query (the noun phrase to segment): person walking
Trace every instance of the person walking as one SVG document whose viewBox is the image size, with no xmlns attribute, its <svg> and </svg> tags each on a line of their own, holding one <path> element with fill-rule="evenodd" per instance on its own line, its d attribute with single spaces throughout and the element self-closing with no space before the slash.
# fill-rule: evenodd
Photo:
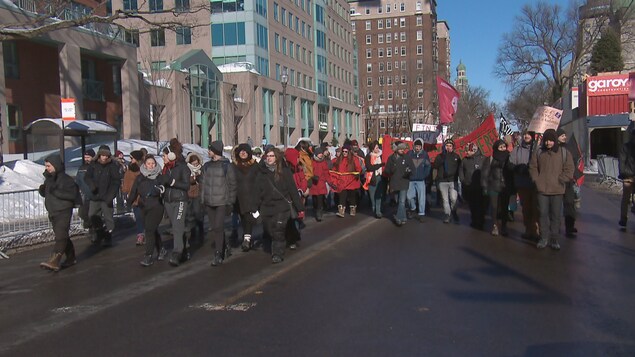
<svg viewBox="0 0 635 357">
<path fill-rule="evenodd" d="M 530 175 L 529 169 L 529 165 L 532 156 L 535 152 L 534 133 L 526 131 L 522 135 L 522 140 L 513 150 L 510 156 L 510 161 L 514 166 L 514 184 L 520 199 L 523 217 L 524 231 L 521 238 L 537 241 L 539 236 L 538 229 L 538 219 L 539 217 L 536 186 Z"/>
<path fill-rule="evenodd" d="M 49 260 L 40 264 L 40 267 L 57 272 L 62 268 L 69 267 L 76 264 L 76 257 L 74 247 L 69 234 L 72 211 L 77 201 L 80 197 L 79 188 L 73 179 L 65 173 L 65 169 L 59 154 L 53 154 L 45 159 L 44 183 L 39 188 L 39 194 L 45 198 L 45 207 L 48 212 L 48 218 L 51 223 L 55 237 L 55 242 L 52 256 Z M 63 255 L 67 256 L 64 262 L 60 263 Z"/>
<path fill-rule="evenodd" d="M 84 228 L 89 230 L 89 236 L 92 236 L 93 232 L 89 215 L 89 211 L 90 201 L 92 197 L 92 192 L 85 180 L 86 173 L 96 154 L 93 149 L 87 149 L 83 156 L 83 163 L 79 168 L 75 178 L 76 183 L 79 187 L 82 198 L 82 203 L 78 210 L 78 215 L 82 220 Z"/>
<path fill-rule="evenodd" d="M 215 266 L 220 266 L 229 256 L 226 252 L 227 243 L 225 242 L 224 227 L 224 221 L 226 216 L 231 214 L 237 195 L 237 182 L 235 170 L 230 161 L 222 156 L 223 145 L 222 141 L 218 140 L 213 142 L 209 145 L 208 152 L 210 159 L 203 167 L 201 175 L 199 178 L 201 187 L 201 203 L 206 210 L 209 221 L 209 235 L 214 245 L 215 253 L 210 265 Z"/>
<path fill-rule="evenodd" d="M 468 203 L 470 210 L 471 221 L 470 226 L 481 231 L 484 227 L 486 210 L 488 205 L 481 184 L 482 171 L 483 163 L 486 159 L 477 146 L 473 143 L 468 143 L 466 150 L 466 155 L 461 161 L 459 172 L 459 177 L 462 187 L 462 191 L 463 197 Z"/>
<path fill-rule="evenodd" d="M 313 161 L 312 165 L 313 169 L 312 185 L 309 189 L 309 193 L 312 197 L 312 203 L 313 203 L 316 221 L 321 222 L 322 220 L 326 202 L 326 196 L 328 192 L 327 187 L 327 183 L 330 176 L 327 162 L 322 148 L 318 147 L 314 150 Z"/>
<path fill-rule="evenodd" d="M 560 219 L 562 212 L 562 204 L 566 183 L 572 179 L 574 170 L 572 156 L 566 149 L 557 145 L 557 141 L 556 130 L 549 129 L 544 132 L 541 146 L 531 158 L 529 170 L 538 192 L 538 200 L 540 216 L 540 228 L 541 238 L 537 244 L 537 248 L 542 249 L 548 245 L 555 250 L 559 250 L 560 246 L 558 241 L 560 224 Z"/>
<path fill-rule="evenodd" d="M 292 217 L 292 209 L 299 213 L 304 212 L 304 206 L 300 200 L 300 196 L 291 171 L 284 163 L 284 154 L 276 148 L 268 147 L 258 168 L 255 180 L 256 184 L 256 206 L 258 210 L 254 215 L 262 215 L 265 232 L 272 238 L 272 264 L 281 263 L 284 259 L 286 240 L 285 233 L 288 222 Z"/>
<path fill-rule="evenodd" d="M 145 267 L 151 266 L 154 262 L 154 251 L 157 251 L 157 260 L 163 260 L 167 252 L 163 247 L 162 240 L 158 231 L 158 228 L 163 218 L 164 212 L 164 207 L 161 197 L 165 191 L 165 187 L 160 185 L 158 179 L 161 173 L 162 169 L 157 163 L 153 155 L 146 155 L 144 162 L 140 166 L 139 170 L 140 174 L 135 179 L 131 187 L 127 199 L 128 206 L 135 204 L 140 212 L 144 225 L 146 244 L 144 257 L 140 264 Z"/>
<path fill-rule="evenodd" d="M 140 164 L 142 163 L 143 155 L 141 151 L 138 150 L 130 152 L 130 163 L 123 176 L 121 191 L 126 197 L 130 197 L 130 191 L 135 180 L 140 174 Z M 131 208 L 135 219 L 136 239 L 136 245 L 141 245 L 145 244 L 143 221 L 143 216 L 136 202 L 128 202 L 127 206 Z"/>
<path fill-rule="evenodd" d="M 341 155 L 335 159 L 333 169 L 337 174 L 338 179 L 335 184 L 337 188 L 336 191 L 338 194 L 338 207 L 337 216 L 343 218 L 345 215 L 346 206 L 348 203 L 350 210 L 350 215 L 355 217 L 357 206 L 357 191 L 361 186 L 359 176 L 361 172 L 361 167 L 359 162 L 351 151 L 351 147 L 347 145 L 343 145 L 341 152 Z"/>
<path fill-rule="evenodd" d="M 509 159 L 510 153 L 507 149 L 507 143 L 503 140 L 498 140 L 493 144 L 492 151 L 492 156 L 484 160 L 482 168 L 481 182 L 483 193 L 487 195 L 491 211 L 492 225 L 491 235 L 496 236 L 500 234 L 504 236 L 508 236 L 507 227 L 509 198 L 513 188 L 513 166 Z"/>
<path fill-rule="evenodd" d="M 563 199 L 563 213 L 565 224 L 565 236 L 568 238 L 575 238 L 577 231 L 575 224 L 577 216 L 576 202 L 576 189 L 579 190 L 576 186 L 576 169 L 574 164 L 574 174 L 570 181 L 566 183 Z M 562 150 L 567 150 L 567 135 L 565 129 L 559 128 L 556 132 L 558 142 L 557 143 Z M 573 154 L 572 156 L 572 162 L 573 160 Z"/>
<path fill-rule="evenodd" d="M 365 159 L 365 165 L 367 169 L 366 175 L 365 186 L 368 190 L 370 198 L 372 211 L 376 218 L 380 220 L 383 216 L 382 211 L 382 201 L 385 194 L 387 180 L 383 177 L 385 164 L 382 160 L 382 151 L 377 140 L 375 140 L 369 144 L 369 152 Z"/>
<path fill-rule="evenodd" d="M 255 179 L 257 165 L 256 161 L 253 157 L 251 146 L 244 143 L 237 146 L 234 152 L 234 166 L 236 175 L 236 200 L 234 206 L 235 213 L 239 215 L 241 225 L 243 232 L 243 237 L 241 245 L 242 251 L 247 252 L 252 248 L 253 243 L 252 239 L 253 227 L 256 223 L 256 219 L 250 214 L 256 210 L 253 197 L 254 193 Z"/>
<path fill-rule="evenodd" d="M 111 152 L 109 146 L 103 145 L 99 147 L 97 154 L 97 159 L 90 164 L 85 176 L 85 181 L 92 193 L 89 209 L 89 216 L 95 233 L 91 238 L 92 242 L 96 244 L 102 241 L 104 246 L 108 247 L 112 245 L 112 233 L 115 228 L 113 202 L 119 191 L 121 178 L 118 164 L 113 161 Z"/>
<path fill-rule="evenodd" d="M 196 242 L 203 243 L 205 234 L 204 225 L 204 219 L 205 213 L 201 204 L 200 195 L 200 187 L 199 178 L 202 171 L 202 159 L 196 152 L 190 152 L 186 158 L 186 163 L 190 171 L 190 185 L 187 193 L 188 199 L 188 206 L 186 219 L 185 238 L 187 243 L 192 244 L 192 239 L 195 238 Z"/>
<path fill-rule="evenodd" d="M 437 186 L 440 192 L 445 215 L 443 222 L 448 224 L 452 218 L 458 224 L 459 218 L 456 209 L 456 203 L 458 195 L 458 171 L 461 160 L 458 154 L 454 153 L 455 143 L 451 138 L 444 141 L 444 151 L 436 157 L 433 166 L 436 173 Z"/>
<path fill-rule="evenodd" d="M 398 142 L 394 152 L 388 159 L 385 167 L 387 176 L 390 178 L 389 185 L 389 189 L 391 193 L 397 195 L 397 213 L 393 216 L 395 225 L 400 226 L 405 224 L 407 219 L 406 214 L 406 200 L 410 182 L 410 177 L 414 170 L 414 164 L 411 157 L 405 153 L 409 146 L 406 143 Z"/>
<path fill-rule="evenodd" d="M 413 171 L 409 178 L 409 187 L 407 193 L 407 199 L 409 203 L 410 212 L 412 212 L 412 216 L 414 216 L 416 211 L 418 220 L 422 223 L 424 222 L 426 203 L 426 186 L 425 181 L 431 170 L 431 163 L 427 152 L 423 150 L 423 140 L 419 138 L 414 141 L 414 149 L 407 153 L 412 160 L 414 166 Z"/>
<path fill-rule="evenodd" d="M 635 127 L 629 128 L 630 137 L 628 141 L 622 145 L 619 155 L 619 173 L 618 178 L 622 180 L 623 187 L 622 192 L 619 226 L 623 228 L 627 226 L 629 208 L 631 203 L 631 197 L 633 193 L 633 189 L 635 182 Z"/>
<path fill-rule="evenodd" d="M 185 234 L 185 222 L 188 212 L 188 197 L 187 193 L 190 187 L 190 179 L 191 173 L 182 155 L 182 145 L 176 138 L 172 138 L 168 146 L 163 149 L 163 155 L 164 165 L 162 170 L 162 174 L 158 177 L 158 183 L 165 188 L 163 198 L 165 211 L 171 223 L 173 240 L 173 248 L 169 260 L 169 264 L 174 267 L 178 267 L 182 263 L 189 259 L 188 244 Z"/>
</svg>

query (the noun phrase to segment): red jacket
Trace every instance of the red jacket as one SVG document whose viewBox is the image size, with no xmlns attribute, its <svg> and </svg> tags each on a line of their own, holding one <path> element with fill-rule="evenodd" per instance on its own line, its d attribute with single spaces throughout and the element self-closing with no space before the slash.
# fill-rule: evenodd
<svg viewBox="0 0 635 357">
<path fill-rule="evenodd" d="M 348 167 L 348 162 L 343 159 L 340 163 L 338 168 L 337 163 L 337 159 L 334 159 L 333 162 L 334 166 L 330 176 L 332 181 L 336 185 L 335 191 L 340 192 L 344 190 L 355 190 L 361 187 L 360 177 L 361 171 L 361 166 L 359 160 L 355 157 L 351 156 L 349 160 L 353 160 L 354 166 L 355 171 L 351 172 Z"/>
<path fill-rule="evenodd" d="M 329 173 L 328 164 L 326 160 L 319 161 L 313 160 L 313 175 L 318 177 L 317 183 L 314 181 L 312 186 L 308 192 L 312 195 L 327 195 L 327 189 L 326 185 L 328 181 L 330 181 Z"/>
</svg>

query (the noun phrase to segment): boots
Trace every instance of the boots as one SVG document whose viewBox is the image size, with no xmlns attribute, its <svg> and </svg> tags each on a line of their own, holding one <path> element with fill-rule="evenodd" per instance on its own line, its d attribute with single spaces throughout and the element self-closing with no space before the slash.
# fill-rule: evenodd
<svg viewBox="0 0 635 357">
<path fill-rule="evenodd" d="M 76 264 L 77 262 L 74 247 L 70 239 L 66 247 L 65 252 L 66 257 L 64 261 L 61 265 L 61 268 L 67 268 Z"/>
<path fill-rule="evenodd" d="M 356 206 L 352 205 L 350 207 L 350 214 L 351 216 L 355 216 L 356 214 Z"/>
<path fill-rule="evenodd" d="M 222 264 L 223 262 L 222 254 L 221 252 L 217 250 L 211 263 L 211 266 L 217 266 Z"/>
<path fill-rule="evenodd" d="M 497 224 L 494 224 L 492 229 L 491 234 L 493 236 L 498 236 L 499 234 L 499 232 Z"/>
<path fill-rule="evenodd" d="M 243 240 L 241 247 L 242 251 L 245 252 L 249 251 L 251 248 L 251 235 L 249 234 L 245 234 Z"/>
<path fill-rule="evenodd" d="M 343 205 L 338 205 L 338 212 L 336 214 L 337 216 L 342 218 L 345 217 L 345 206 Z"/>
<path fill-rule="evenodd" d="M 62 253 L 54 253 L 50 259 L 46 262 L 44 262 L 40 263 L 40 267 L 46 269 L 52 270 L 52 271 L 56 272 L 60 270 L 60 261 L 62 257 Z"/>
<path fill-rule="evenodd" d="M 575 218 L 574 218 L 570 216 L 565 216 L 565 236 L 568 238 L 575 238 L 575 233 L 577 233 L 577 229 L 575 229 Z"/>
<path fill-rule="evenodd" d="M 323 218 L 323 211 L 321 210 L 317 210 L 316 213 L 316 221 L 321 222 Z"/>
</svg>

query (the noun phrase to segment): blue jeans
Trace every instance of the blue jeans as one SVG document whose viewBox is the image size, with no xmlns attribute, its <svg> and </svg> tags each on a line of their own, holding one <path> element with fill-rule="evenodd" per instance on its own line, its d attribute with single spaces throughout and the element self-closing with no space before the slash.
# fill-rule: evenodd
<svg viewBox="0 0 635 357">
<path fill-rule="evenodd" d="M 409 186 L 407 193 L 407 198 L 409 202 L 409 206 L 411 210 L 415 210 L 417 202 L 414 200 L 418 200 L 418 215 L 422 216 L 425 215 L 426 193 L 426 188 L 425 181 L 410 181 Z"/>
<path fill-rule="evenodd" d="M 449 215 L 456 210 L 456 202 L 458 194 L 457 189 L 457 182 L 439 182 L 438 186 L 440 191 L 443 203 L 444 213 L 447 215 Z"/>
<path fill-rule="evenodd" d="M 377 176 L 376 180 L 376 185 L 369 185 L 369 192 L 372 209 L 373 213 L 377 214 L 381 214 L 382 205 L 382 201 L 385 189 L 385 182 L 381 176 Z"/>
<path fill-rule="evenodd" d="M 406 209 L 405 207 L 407 195 L 407 190 L 397 191 L 398 197 L 398 205 L 397 209 L 396 218 L 397 220 L 405 222 L 407 220 L 406 215 Z"/>
</svg>

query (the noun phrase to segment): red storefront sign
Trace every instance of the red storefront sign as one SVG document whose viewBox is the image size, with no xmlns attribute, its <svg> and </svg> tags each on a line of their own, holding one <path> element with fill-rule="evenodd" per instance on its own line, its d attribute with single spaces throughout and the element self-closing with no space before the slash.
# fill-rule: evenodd
<svg viewBox="0 0 635 357">
<path fill-rule="evenodd" d="M 587 91 L 587 96 L 598 96 L 615 95 L 628 94 L 630 89 L 631 83 L 630 84 L 629 74 L 615 74 L 617 75 L 598 76 L 590 77 L 588 78 L 586 87 Z"/>
</svg>

